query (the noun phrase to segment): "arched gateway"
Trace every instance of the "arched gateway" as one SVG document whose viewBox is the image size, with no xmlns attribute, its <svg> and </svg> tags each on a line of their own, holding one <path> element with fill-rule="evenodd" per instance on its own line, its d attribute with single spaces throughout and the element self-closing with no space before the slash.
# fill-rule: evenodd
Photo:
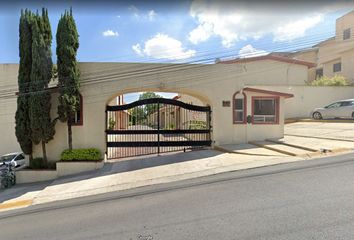
<svg viewBox="0 0 354 240">
<path fill-rule="evenodd" d="M 80 63 L 81 81 L 80 87 L 81 99 L 80 114 L 77 115 L 79 122 L 72 128 L 73 148 L 97 148 L 103 153 L 107 152 L 109 158 L 143 154 L 141 150 L 155 153 L 168 151 L 181 150 L 207 145 L 218 146 L 268 139 L 278 139 L 284 137 L 284 124 L 285 100 L 293 95 L 274 91 L 272 84 L 278 85 L 287 83 L 298 84 L 303 83 L 308 77 L 307 67 L 301 63 L 292 63 L 271 59 L 263 59 L 259 61 L 250 61 L 246 63 L 222 64 L 160 64 L 138 63 Z M 167 100 L 170 102 L 137 102 L 132 105 L 125 106 L 125 109 L 116 107 L 107 107 L 116 96 L 138 92 L 156 92 L 177 93 L 194 97 L 210 107 L 196 107 L 188 100 Z M 67 148 L 67 127 L 65 123 L 57 122 L 55 138 L 47 144 L 48 159 L 55 162 L 60 158 L 62 151 Z M 53 88 L 52 105 L 54 119 L 56 115 L 58 94 L 57 89 Z M 13 129 L 13 115 L 8 115 L 12 118 L 0 128 L 7 133 L 9 129 Z M 41 156 L 40 147 L 34 146 L 34 156 Z M 183 124 L 188 116 L 195 118 L 193 122 Z M 111 149 L 120 150 L 120 155 L 114 155 Z M 126 115 L 125 121 L 118 119 L 124 115 Z M 109 121 L 114 115 L 117 119 Z M 15 98 L 11 106 L 16 105 Z M 16 146 L 16 139 L 11 144 Z M 128 145 L 134 145 L 134 150 Z M 204 120 L 198 120 L 198 116 Z"/>
<path fill-rule="evenodd" d="M 211 146 L 211 110 L 210 106 L 199 106 L 185 103 L 176 99 L 156 98 L 140 100 L 124 105 L 106 106 L 106 151 L 108 159 L 136 156 L 150 154 L 154 154 L 206 147 Z"/>
</svg>

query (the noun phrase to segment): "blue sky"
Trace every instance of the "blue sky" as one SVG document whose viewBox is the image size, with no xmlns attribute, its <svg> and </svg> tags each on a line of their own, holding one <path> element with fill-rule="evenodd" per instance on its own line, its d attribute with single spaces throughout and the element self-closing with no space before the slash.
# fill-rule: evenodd
<svg viewBox="0 0 354 240">
<path fill-rule="evenodd" d="M 34 11 L 43 7 L 48 8 L 53 34 L 53 58 L 55 62 L 55 35 L 58 21 L 64 10 L 72 7 L 80 38 L 80 46 L 77 57 L 80 62 L 170 62 L 211 63 L 217 58 L 223 58 L 241 56 L 254 56 L 274 51 L 286 51 L 310 47 L 318 42 L 334 35 L 335 29 L 335 19 L 354 9 L 353 3 L 333 1 L 312 1 L 287 4 L 280 1 L 268 1 L 265 6 L 261 2 L 245 1 L 230 1 L 223 3 L 219 1 L 201 1 L 194 1 L 87 1 L 64 1 L 55 3 L 47 1 L 11 1 L 0 3 L 0 32 L 6 34 L 0 34 L 0 63 L 18 63 L 18 29 L 19 17 L 21 9 L 28 8 Z"/>
<path fill-rule="evenodd" d="M 0 3 L 0 31 L 7 34 L 0 34 L 0 63 L 15 63 L 19 62 L 18 53 L 18 26 L 20 10 L 25 7 L 35 11 L 43 6 L 48 8 L 54 37 L 59 18 L 64 11 L 72 6 L 80 37 L 80 46 L 77 60 L 86 62 L 95 61 L 144 62 L 211 62 L 217 57 L 230 57 L 242 54 L 259 54 L 272 51 L 283 51 L 307 47 L 312 45 L 321 40 L 333 36 L 335 27 L 335 19 L 353 9 L 350 4 L 330 4 L 325 1 L 314 4 L 302 3 L 292 7 L 286 5 L 281 6 L 279 2 L 272 2 L 267 6 L 235 2 L 227 4 L 221 4 L 216 1 L 186 1 L 172 2 L 168 4 L 136 1 L 114 2 L 98 2 L 90 1 L 86 4 L 81 1 L 56 3 L 16 1 L 7 3 Z M 55 37 L 53 43 L 53 59 L 55 62 Z"/>
</svg>

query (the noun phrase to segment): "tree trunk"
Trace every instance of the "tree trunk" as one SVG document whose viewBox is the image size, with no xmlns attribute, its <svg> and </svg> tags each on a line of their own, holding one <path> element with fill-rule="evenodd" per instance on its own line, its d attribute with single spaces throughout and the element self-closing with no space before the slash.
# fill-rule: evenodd
<svg viewBox="0 0 354 240">
<path fill-rule="evenodd" d="M 69 119 L 67 123 L 68 127 L 68 141 L 69 149 L 71 152 L 72 148 L 72 125 L 70 120 Z"/>
<path fill-rule="evenodd" d="M 47 165 L 47 160 L 46 149 L 46 145 L 44 141 L 42 141 L 42 147 L 43 155 L 43 159 L 46 165 Z"/>
<path fill-rule="evenodd" d="M 33 153 L 30 153 L 29 156 L 29 166 L 32 166 L 33 158 Z"/>
</svg>

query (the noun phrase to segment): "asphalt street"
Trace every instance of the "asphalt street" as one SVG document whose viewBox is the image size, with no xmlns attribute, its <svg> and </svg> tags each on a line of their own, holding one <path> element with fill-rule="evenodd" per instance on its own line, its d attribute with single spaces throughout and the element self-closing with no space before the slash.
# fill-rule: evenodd
<svg viewBox="0 0 354 240">
<path fill-rule="evenodd" d="M 354 239 L 354 155 L 350 155 L 274 166 L 222 174 L 180 182 L 91 197 L 35 206 L 25 209 L 0 213 L 0 239 L 33 239 L 37 240 L 62 239 L 125 239 L 129 240 L 208 239 L 253 239 Z"/>
</svg>

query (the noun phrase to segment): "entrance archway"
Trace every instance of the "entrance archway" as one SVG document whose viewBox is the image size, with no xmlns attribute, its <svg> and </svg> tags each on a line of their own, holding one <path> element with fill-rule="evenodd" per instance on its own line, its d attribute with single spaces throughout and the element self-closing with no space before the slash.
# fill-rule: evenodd
<svg viewBox="0 0 354 240">
<path fill-rule="evenodd" d="M 112 105 L 106 105 L 106 151 L 108 159 L 113 159 L 143 155 L 177 151 L 183 151 L 211 146 L 211 107 L 191 104 L 193 102 L 182 102 L 176 97 L 172 99 L 162 98 L 152 98 L 140 100 L 126 104 Z"/>
</svg>

